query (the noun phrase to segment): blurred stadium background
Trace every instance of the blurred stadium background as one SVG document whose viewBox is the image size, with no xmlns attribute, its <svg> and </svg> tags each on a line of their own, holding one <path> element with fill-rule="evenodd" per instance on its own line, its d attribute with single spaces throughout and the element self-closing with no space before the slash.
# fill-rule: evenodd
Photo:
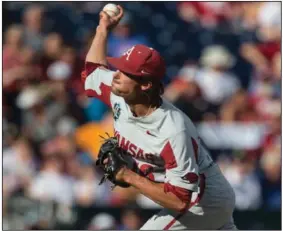
<svg viewBox="0 0 283 231">
<path fill-rule="evenodd" d="M 80 79 L 80 73 L 84 64 L 84 58 L 98 22 L 98 13 L 106 3 L 100 2 L 43 2 L 39 5 L 31 2 L 3 2 L 3 188 L 3 229 L 138 229 L 144 221 L 160 209 L 158 205 L 131 190 L 111 189 L 109 185 L 97 186 L 102 174 L 92 167 L 93 161 L 92 156 L 100 146 L 98 135 L 111 130 L 112 124 L 111 112 L 99 101 L 85 97 Z M 239 229 L 281 229 L 281 2 L 276 2 L 120 2 L 126 10 L 125 16 L 109 38 L 109 55 L 117 56 L 134 44 L 141 43 L 153 46 L 165 57 L 167 64 L 166 86 L 165 97 L 186 113 L 196 124 L 202 138 L 211 152 L 213 158 L 220 166 L 236 193 L 235 221 Z"/>
</svg>

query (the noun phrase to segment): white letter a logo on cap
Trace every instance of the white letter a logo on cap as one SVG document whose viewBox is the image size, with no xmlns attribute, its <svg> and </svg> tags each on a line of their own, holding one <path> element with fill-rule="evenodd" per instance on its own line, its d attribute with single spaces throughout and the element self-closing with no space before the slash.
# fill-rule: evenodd
<svg viewBox="0 0 283 231">
<path fill-rule="evenodd" d="M 129 49 L 129 50 L 124 53 L 124 55 L 128 56 L 126 58 L 127 62 L 129 60 L 129 56 L 130 56 L 135 47 L 134 45 L 133 47 Z"/>
</svg>

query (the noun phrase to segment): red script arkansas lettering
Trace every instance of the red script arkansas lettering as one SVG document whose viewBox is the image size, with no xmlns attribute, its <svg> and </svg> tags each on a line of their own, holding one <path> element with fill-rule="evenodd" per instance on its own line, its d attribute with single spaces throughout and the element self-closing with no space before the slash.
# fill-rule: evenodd
<svg viewBox="0 0 283 231">
<path fill-rule="evenodd" d="M 142 149 L 138 147 L 122 136 L 121 136 L 119 132 L 115 131 L 114 135 L 117 137 L 118 141 L 120 147 L 128 152 L 136 158 L 139 159 L 143 159 L 151 161 L 154 161 L 154 155 L 150 153 L 144 153 L 146 152 Z"/>
</svg>

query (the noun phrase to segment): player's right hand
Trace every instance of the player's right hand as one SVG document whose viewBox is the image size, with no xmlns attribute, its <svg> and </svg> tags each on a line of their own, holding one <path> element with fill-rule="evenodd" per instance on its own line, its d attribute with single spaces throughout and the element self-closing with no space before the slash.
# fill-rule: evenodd
<svg viewBox="0 0 283 231">
<path fill-rule="evenodd" d="M 119 22 L 123 16 L 124 12 L 122 7 L 119 5 L 116 6 L 118 7 L 120 12 L 119 13 L 117 16 L 112 16 L 114 17 L 109 16 L 106 12 L 102 11 L 101 11 L 99 15 L 100 15 L 99 28 L 109 30 L 113 29 Z"/>
</svg>

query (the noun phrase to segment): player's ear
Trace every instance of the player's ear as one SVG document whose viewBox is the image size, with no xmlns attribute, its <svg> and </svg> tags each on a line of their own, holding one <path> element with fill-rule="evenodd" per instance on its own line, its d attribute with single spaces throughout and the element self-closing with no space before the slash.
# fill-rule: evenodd
<svg viewBox="0 0 283 231">
<path fill-rule="evenodd" d="M 146 91 L 150 89 L 150 87 L 151 89 L 153 85 L 151 81 L 146 81 L 148 82 L 141 83 L 141 89 L 142 91 Z"/>
</svg>

